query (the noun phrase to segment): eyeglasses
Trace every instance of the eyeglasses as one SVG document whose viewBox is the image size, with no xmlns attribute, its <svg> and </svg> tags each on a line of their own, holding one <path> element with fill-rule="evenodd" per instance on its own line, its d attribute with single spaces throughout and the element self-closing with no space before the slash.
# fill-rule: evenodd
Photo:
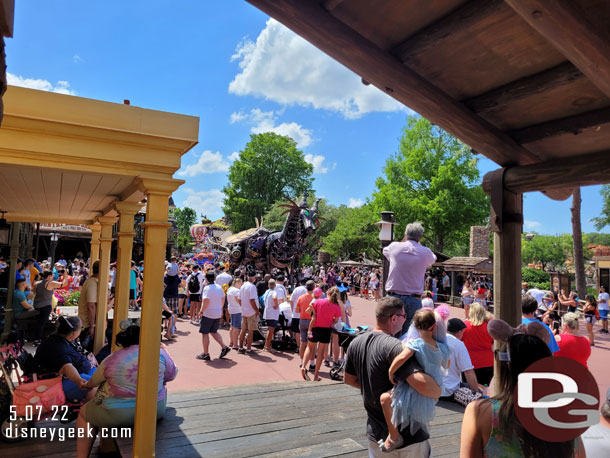
<svg viewBox="0 0 610 458">
<path fill-rule="evenodd" d="M 406 318 L 406 313 L 400 314 L 396 314 L 398 313 L 394 314 L 393 315 L 393 316 L 397 316 L 399 317 Z"/>
</svg>

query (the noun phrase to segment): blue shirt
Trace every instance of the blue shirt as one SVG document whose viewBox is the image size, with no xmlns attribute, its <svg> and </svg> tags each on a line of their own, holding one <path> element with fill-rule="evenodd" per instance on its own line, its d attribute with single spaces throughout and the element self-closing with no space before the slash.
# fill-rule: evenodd
<svg viewBox="0 0 610 458">
<path fill-rule="evenodd" d="M 558 351 L 559 351 L 559 348 L 553 333 L 549 326 L 535 319 L 522 318 L 522 324 L 526 325 L 532 322 L 537 322 L 541 324 L 546 328 L 550 335 L 550 339 L 548 345 L 548 346 L 550 350 L 553 354 Z"/>
<path fill-rule="evenodd" d="M 25 309 L 22 305 L 22 302 L 25 301 L 27 302 L 27 298 L 26 293 L 18 289 L 15 289 L 13 293 L 13 315 L 16 315 L 25 311 Z"/>
<path fill-rule="evenodd" d="M 130 272 L 130 289 L 134 289 L 133 290 L 137 289 L 137 281 L 136 272 L 132 269 Z"/>
</svg>

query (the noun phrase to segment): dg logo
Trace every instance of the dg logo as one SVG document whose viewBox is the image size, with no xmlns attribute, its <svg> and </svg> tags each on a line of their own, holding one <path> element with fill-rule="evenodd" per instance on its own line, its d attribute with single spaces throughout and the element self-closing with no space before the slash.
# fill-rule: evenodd
<svg viewBox="0 0 610 458">
<path fill-rule="evenodd" d="M 598 386 L 592 374 L 581 364 L 571 359 L 563 357 L 548 357 L 535 362 L 519 375 L 514 399 L 516 399 L 515 410 L 518 419 L 524 428 L 537 438 L 550 442 L 561 442 L 571 440 L 581 435 L 589 427 L 599 422 L 599 407 L 600 399 Z"/>
</svg>

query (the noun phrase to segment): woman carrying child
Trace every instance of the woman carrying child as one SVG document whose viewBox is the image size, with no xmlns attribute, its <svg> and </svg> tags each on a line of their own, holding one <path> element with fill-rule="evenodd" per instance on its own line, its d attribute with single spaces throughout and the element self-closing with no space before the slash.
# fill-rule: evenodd
<svg viewBox="0 0 610 458">
<path fill-rule="evenodd" d="M 415 313 L 411 327 L 408 333 L 404 349 L 393 361 L 389 370 L 389 379 L 396 385 L 391 392 L 385 392 L 380 396 L 380 400 L 389 433 L 385 441 L 379 444 L 382 451 L 389 452 L 403 445 L 403 439 L 399 432 L 400 425 L 410 423 L 411 434 L 421 428 L 425 429 L 434 417 L 436 400 L 424 397 L 412 388 L 404 381 L 400 381 L 396 384 L 394 377 L 397 370 L 410 358 L 415 355 L 425 372 L 434 378 L 438 385 L 442 387 L 443 377 L 443 369 L 447 368 L 450 355 L 450 350 L 446 342 L 446 335 L 444 323 L 441 317 L 431 309 L 420 309 Z"/>
</svg>

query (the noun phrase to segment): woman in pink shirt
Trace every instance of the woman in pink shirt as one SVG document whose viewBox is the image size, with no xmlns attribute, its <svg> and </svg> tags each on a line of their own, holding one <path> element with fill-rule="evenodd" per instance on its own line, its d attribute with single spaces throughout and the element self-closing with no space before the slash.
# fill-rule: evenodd
<svg viewBox="0 0 610 458">
<path fill-rule="evenodd" d="M 339 305 L 340 294 L 337 287 L 333 287 L 328 290 L 327 299 L 319 299 L 315 301 L 306 309 L 306 313 L 312 312 L 313 316 L 310 325 L 308 339 L 308 345 L 305 351 L 303 362 L 301 369 L 301 374 L 305 380 L 310 380 L 307 369 L 310 361 L 312 360 L 315 354 L 315 345 L 318 344 L 318 346 L 314 376 L 314 381 L 320 381 L 319 372 L 324 356 L 327 351 L 327 346 L 331 339 L 331 328 L 338 320 L 341 316 L 341 309 Z"/>
</svg>

